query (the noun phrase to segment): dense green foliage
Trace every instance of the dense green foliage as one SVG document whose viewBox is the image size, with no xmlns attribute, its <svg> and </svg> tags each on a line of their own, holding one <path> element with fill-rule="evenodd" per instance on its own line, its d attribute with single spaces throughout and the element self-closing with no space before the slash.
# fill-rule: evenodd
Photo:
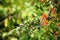
<svg viewBox="0 0 60 40">
<path fill-rule="evenodd" d="M 60 40 L 60 0 L 0 0 L 0 40 Z"/>
</svg>

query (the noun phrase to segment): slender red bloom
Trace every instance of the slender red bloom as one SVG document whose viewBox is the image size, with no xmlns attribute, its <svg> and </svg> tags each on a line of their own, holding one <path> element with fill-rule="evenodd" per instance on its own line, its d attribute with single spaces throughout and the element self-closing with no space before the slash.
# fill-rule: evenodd
<svg viewBox="0 0 60 40">
<path fill-rule="evenodd" d="M 51 12 L 54 17 L 56 17 L 57 16 L 56 11 L 56 9 L 55 8 L 51 8 Z"/>
<path fill-rule="evenodd" d="M 44 3 L 46 0 L 40 0 L 40 2 Z"/>
<path fill-rule="evenodd" d="M 43 19 L 47 19 L 48 17 L 48 15 L 44 13 L 41 17 Z"/>
<path fill-rule="evenodd" d="M 46 19 L 44 19 L 41 24 L 44 26 L 47 26 L 48 24 L 48 20 Z"/>
</svg>

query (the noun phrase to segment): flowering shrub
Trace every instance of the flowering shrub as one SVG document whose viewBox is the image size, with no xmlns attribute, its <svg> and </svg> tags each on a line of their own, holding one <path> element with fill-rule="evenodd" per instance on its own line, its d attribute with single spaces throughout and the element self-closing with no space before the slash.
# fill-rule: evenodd
<svg viewBox="0 0 60 40">
<path fill-rule="evenodd" d="M 60 0 L 0 0 L 0 40 L 60 40 Z"/>
</svg>

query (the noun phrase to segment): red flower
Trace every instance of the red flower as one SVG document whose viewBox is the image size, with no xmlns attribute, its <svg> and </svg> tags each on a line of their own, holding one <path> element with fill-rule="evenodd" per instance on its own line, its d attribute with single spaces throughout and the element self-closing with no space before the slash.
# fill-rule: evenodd
<svg viewBox="0 0 60 40">
<path fill-rule="evenodd" d="M 47 19 L 48 17 L 48 15 L 44 13 L 41 17 L 43 19 Z"/>
<path fill-rule="evenodd" d="M 48 25 L 48 21 L 49 20 L 46 19 L 42 20 L 42 24 L 41 22 L 42 26 L 47 26 Z"/>
<path fill-rule="evenodd" d="M 40 2 L 44 3 L 46 0 L 40 0 Z"/>
<path fill-rule="evenodd" d="M 51 12 L 54 17 L 56 17 L 57 16 L 56 11 L 56 9 L 55 8 L 51 8 Z"/>
</svg>

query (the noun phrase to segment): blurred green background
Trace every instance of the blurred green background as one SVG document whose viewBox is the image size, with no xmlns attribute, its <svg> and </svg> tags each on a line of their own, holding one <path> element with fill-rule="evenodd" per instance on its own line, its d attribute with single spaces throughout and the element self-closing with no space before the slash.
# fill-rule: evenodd
<svg viewBox="0 0 60 40">
<path fill-rule="evenodd" d="M 60 40 L 60 0 L 0 0 L 0 40 Z M 41 26 L 42 20 L 41 16 L 44 14 L 48 15 L 48 17 L 46 21 L 48 20 L 48 25 L 47 26 L 43 26 L 44 22 Z M 53 13 L 57 13 L 56 14 L 51 14 L 51 9 L 53 10 L 53 11 Z M 56 11 L 54 11 L 55 9 L 54 10 L 52 8 L 57 8 L 56 9 Z M 46 17 L 45 15 L 44 18 Z"/>
</svg>

